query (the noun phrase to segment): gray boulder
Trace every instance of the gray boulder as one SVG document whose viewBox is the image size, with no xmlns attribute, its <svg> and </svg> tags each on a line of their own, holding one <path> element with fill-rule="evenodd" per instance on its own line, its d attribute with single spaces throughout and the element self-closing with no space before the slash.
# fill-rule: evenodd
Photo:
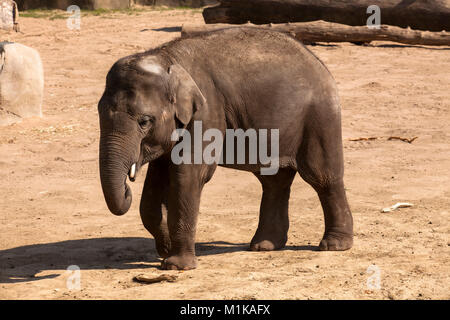
<svg viewBox="0 0 450 320">
<path fill-rule="evenodd" d="M 18 43 L 0 42 L 0 125 L 7 125 L 19 121 L 23 118 L 43 115 L 41 110 L 43 98 L 44 80 L 43 68 L 39 53 L 36 50 Z"/>
</svg>

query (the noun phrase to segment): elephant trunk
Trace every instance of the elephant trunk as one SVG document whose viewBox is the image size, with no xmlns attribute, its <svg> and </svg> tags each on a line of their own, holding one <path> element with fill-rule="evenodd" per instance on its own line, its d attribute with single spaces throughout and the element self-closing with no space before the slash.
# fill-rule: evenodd
<svg viewBox="0 0 450 320">
<path fill-rule="evenodd" d="M 128 173 L 134 164 L 133 160 L 129 153 L 123 146 L 126 146 L 124 139 L 117 136 L 102 136 L 100 140 L 100 175 L 102 188 L 105 200 L 110 211 L 116 215 L 123 215 L 129 210 L 132 200 L 132 193 L 126 181 Z"/>
</svg>

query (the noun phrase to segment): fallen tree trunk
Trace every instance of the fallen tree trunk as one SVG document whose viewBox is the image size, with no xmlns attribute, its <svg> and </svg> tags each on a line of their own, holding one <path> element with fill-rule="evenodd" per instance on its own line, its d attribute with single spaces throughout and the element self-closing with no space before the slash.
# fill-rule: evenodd
<svg viewBox="0 0 450 320">
<path fill-rule="evenodd" d="M 379 29 L 369 28 L 365 26 L 354 27 L 340 24 L 321 21 L 296 23 L 279 24 L 257 25 L 248 23 L 243 25 L 236 25 L 220 24 L 196 26 L 183 25 L 181 33 L 183 37 L 222 29 L 243 27 L 268 29 L 285 33 L 289 33 L 299 40 L 306 42 L 360 42 L 383 41 L 392 41 L 406 44 L 440 46 L 441 45 L 450 45 L 450 32 L 433 32 L 408 29 L 393 26 L 381 25 Z"/>
<path fill-rule="evenodd" d="M 241 24 L 249 22 L 256 24 L 296 22 L 304 22 L 320 20 L 358 26 L 366 25 L 367 19 L 372 15 L 366 11 L 368 7 L 375 4 L 380 7 L 381 24 L 398 26 L 404 28 L 408 27 L 419 30 L 440 31 L 446 30 L 450 32 L 450 0 L 386 0 L 380 1 L 366 0 L 275 0 L 220 0 L 221 4 L 218 6 L 207 8 L 203 11 L 203 16 L 206 23 L 220 23 Z"/>
</svg>

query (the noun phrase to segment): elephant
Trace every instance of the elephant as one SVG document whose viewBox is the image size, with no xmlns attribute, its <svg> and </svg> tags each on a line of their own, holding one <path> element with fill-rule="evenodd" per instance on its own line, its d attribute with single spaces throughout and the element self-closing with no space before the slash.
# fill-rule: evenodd
<svg viewBox="0 0 450 320">
<path fill-rule="evenodd" d="M 298 40 L 286 34 L 274 31 L 243 27 L 224 29 L 176 39 L 156 48 L 119 59 L 111 68 L 106 77 L 106 86 L 98 105 L 100 128 L 99 159 L 100 179 L 104 197 L 109 210 L 116 215 L 122 215 L 130 209 L 132 196 L 127 180 L 134 181 L 139 170 L 148 163 L 139 210 L 143 224 L 155 239 L 156 250 L 162 258 L 161 268 L 171 270 L 187 270 L 196 268 L 195 238 L 200 199 L 203 187 L 212 177 L 218 165 L 253 173 L 263 186 L 257 230 L 250 243 L 250 251 L 267 251 L 285 248 L 289 226 L 288 209 L 291 185 L 297 172 L 317 193 L 324 213 L 325 231 L 318 247 L 320 251 L 339 251 L 351 249 L 353 242 L 353 220 L 347 199 L 343 181 L 344 169 L 340 105 L 336 83 L 326 66 Z M 278 130 L 278 169 L 275 174 L 263 175 L 260 170 L 265 164 L 227 163 L 173 163 L 172 150 L 182 141 L 172 138 L 177 129 L 192 134 L 195 122 L 201 122 L 203 132 L 212 128 L 226 135 L 229 129 L 237 130 L 262 129 Z M 222 153 L 232 152 L 224 146 Z"/>
</svg>

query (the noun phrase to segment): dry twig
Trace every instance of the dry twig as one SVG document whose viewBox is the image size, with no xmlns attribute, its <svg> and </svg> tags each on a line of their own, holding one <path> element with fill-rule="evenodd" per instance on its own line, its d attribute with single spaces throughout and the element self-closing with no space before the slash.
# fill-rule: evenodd
<svg viewBox="0 0 450 320">
<path fill-rule="evenodd" d="M 156 276 L 155 275 L 151 276 L 143 275 L 145 274 L 141 274 L 134 277 L 133 280 L 137 282 L 150 284 L 155 283 L 167 281 L 168 282 L 174 282 L 178 279 L 178 275 L 174 275 L 164 274 Z"/>
</svg>

